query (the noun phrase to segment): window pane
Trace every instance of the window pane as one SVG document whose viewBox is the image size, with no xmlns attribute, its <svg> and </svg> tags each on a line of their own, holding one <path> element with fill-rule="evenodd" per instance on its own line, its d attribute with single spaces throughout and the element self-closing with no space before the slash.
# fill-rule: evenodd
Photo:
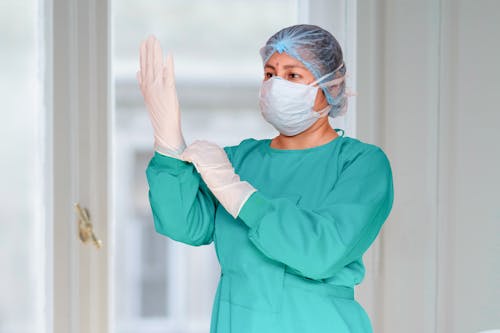
<svg viewBox="0 0 500 333">
<path fill-rule="evenodd" d="M 41 84 L 39 62 L 40 58 L 38 8 L 40 4 L 35 0 L 3 0 L 0 4 L 0 41 L 2 48 L 0 55 L 0 99 L 2 103 L 0 130 L 1 135 L 0 146 L 0 201 L 2 205 L 0 211 L 0 332 L 45 332 L 45 272 L 44 268 L 45 254 L 45 230 L 41 202 L 43 165 L 41 159 L 44 149 L 42 133 L 43 127 L 43 110 L 40 95 Z"/>
<path fill-rule="evenodd" d="M 113 2 L 113 64 L 115 91 L 114 136 L 115 229 L 114 282 L 114 332 L 208 332 L 213 299 L 220 272 L 213 246 L 191 247 L 181 244 L 155 233 L 148 198 L 145 170 L 153 152 L 153 132 L 135 78 L 138 67 L 140 43 L 150 34 L 157 35 L 164 49 L 170 50 L 174 56 L 177 89 L 181 107 L 183 133 L 188 144 L 196 139 L 208 139 L 224 146 L 236 144 L 248 137 L 260 138 L 275 136 L 275 130 L 263 120 L 258 109 L 258 90 L 263 73 L 259 50 L 271 34 L 284 27 L 296 23 L 297 13 L 297 0 L 212 1 L 200 0 L 143 1 L 121 0 Z"/>
</svg>

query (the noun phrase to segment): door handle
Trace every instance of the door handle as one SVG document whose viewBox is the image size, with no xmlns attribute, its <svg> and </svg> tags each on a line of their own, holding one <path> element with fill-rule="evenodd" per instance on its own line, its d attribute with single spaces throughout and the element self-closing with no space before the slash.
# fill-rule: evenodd
<svg viewBox="0 0 500 333">
<path fill-rule="evenodd" d="M 79 203 L 75 203 L 75 208 L 78 218 L 79 237 L 82 242 L 86 243 L 91 240 L 98 249 L 102 247 L 102 242 L 96 236 L 93 230 L 93 226 L 90 220 L 88 209 L 80 207 Z"/>
</svg>

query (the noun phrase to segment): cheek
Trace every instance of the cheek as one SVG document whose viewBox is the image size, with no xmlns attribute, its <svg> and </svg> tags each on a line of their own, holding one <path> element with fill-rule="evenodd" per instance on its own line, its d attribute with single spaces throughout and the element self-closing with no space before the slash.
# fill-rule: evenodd
<svg viewBox="0 0 500 333">
<path fill-rule="evenodd" d="M 318 89 L 316 97 L 316 102 L 321 102 L 326 101 L 326 98 L 324 93 L 322 89 Z"/>
<path fill-rule="evenodd" d="M 318 89 L 313 109 L 317 111 L 322 109 L 326 107 L 328 103 L 327 102 L 326 98 L 322 89 Z"/>
</svg>

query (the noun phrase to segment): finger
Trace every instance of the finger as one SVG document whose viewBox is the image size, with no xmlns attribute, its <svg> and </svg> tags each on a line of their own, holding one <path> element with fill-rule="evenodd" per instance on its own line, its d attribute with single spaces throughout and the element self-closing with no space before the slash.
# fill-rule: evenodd
<svg viewBox="0 0 500 333">
<path fill-rule="evenodd" d="M 165 81 L 168 86 L 174 86 L 175 84 L 175 79 L 174 66 L 173 57 L 170 51 L 167 55 L 166 60 L 166 65 L 164 69 L 164 77 Z"/>
<path fill-rule="evenodd" d="M 142 82 L 141 71 L 137 71 L 136 75 L 136 79 L 137 79 L 139 85 L 142 86 Z"/>
<path fill-rule="evenodd" d="M 186 148 L 183 152 L 182 155 L 184 155 L 187 160 L 192 161 L 196 158 L 197 155 L 200 148 L 200 140 L 196 140 L 189 145 Z"/>
<path fill-rule="evenodd" d="M 187 148 L 186 148 L 180 156 L 182 159 L 183 160 L 188 162 L 192 162 L 192 154 L 189 148 L 189 147 Z"/>
<path fill-rule="evenodd" d="M 154 51 L 154 38 L 152 35 L 148 37 L 146 50 L 147 52 L 147 56 L 146 63 L 147 61 L 146 74 L 148 82 L 153 82 L 154 80 Z"/>
<path fill-rule="evenodd" d="M 175 87 L 175 83 L 171 73 L 171 66 L 170 68 L 165 64 L 162 70 L 164 83 L 166 87 Z"/>
<path fill-rule="evenodd" d="M 161 47 L 160 42 L 156 39 L 155 38 L 154 47 L 154 70 L 155 80 L 160 79 L 163 75 L 162 71 L 163 63 L 163 56 Z"/>
<path fill-rule="evenodd" d="M 142 77 L 141 71 L 138 71 L 136 75 L 137 81 L 141 92 L 143 96 L 143 98 L 145 94 L 144 89 Z"/>
<path fill-rule="evenodd" d="M 146 78 L 146 76 L 145 78 L 146 72 L 146 48 L 146 41 L 144 41 L 141 43 L 140 50 L 140 63 L 141 81 L 144 82 Z"/>
</svg>

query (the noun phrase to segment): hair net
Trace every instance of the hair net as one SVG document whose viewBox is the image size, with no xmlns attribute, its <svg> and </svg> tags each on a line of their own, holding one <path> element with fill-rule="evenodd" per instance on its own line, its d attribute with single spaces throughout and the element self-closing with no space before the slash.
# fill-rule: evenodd
<svg viewBox="0 0 500 333">
<path fill-rule="evenodd" d="M 275 52 L 281 53 L 285 52 L 290 56 L 300 61 L 313 75 L 318 80 L 318 84 L 324 91 L 327 101 L 332 107 L 329 112 L 329 116 L 334 117 L 342 115 L 345 113 L 347 106 L 347 99 L 345 85 L 345 77 L 346 69 L 343 59 L 342 50 L 338 42 L 332 34 L 318 26 L 301 24 L 288 27 L 281 30 L 268 39 L 265 46 L 261 48 L 260 52 L 264 65 Z"/>
</svg>

